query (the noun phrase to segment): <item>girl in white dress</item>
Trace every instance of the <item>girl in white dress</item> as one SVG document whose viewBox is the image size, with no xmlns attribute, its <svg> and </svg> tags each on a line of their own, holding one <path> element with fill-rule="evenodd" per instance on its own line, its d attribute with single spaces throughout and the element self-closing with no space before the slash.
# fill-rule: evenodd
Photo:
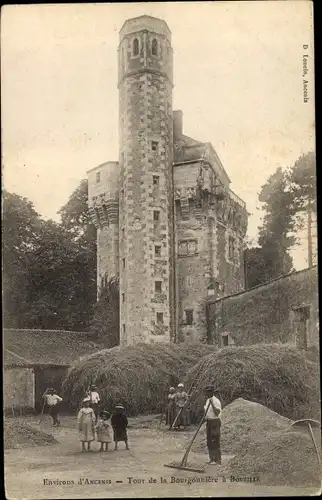
<svg viewBox="0 0 322 500">
<path fill-rule="evenodd" d="M 95 424 L 96 420 L 95 415 L 93 410 L 90 406 L 91 403 L 90 398 L 85 398 L 83 401 L 83 406 L 80 410 L 77 416 L 78 428 L 79 434 L 79 438 L 82 443 L 82 452 L 90 451 L 90 443 L 94 440 L 95 436 Z M 87 450 L 85 445 L 87 442 Z"/>
</svg>

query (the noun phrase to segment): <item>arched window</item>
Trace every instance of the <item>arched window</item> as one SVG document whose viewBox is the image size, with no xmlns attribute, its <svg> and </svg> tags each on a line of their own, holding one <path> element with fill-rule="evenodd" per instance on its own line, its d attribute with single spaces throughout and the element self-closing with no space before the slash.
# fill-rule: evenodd
<svg viewBox="0 0 322 500">
<path fill-rule="evenodd" d="M 134 38 L 133 43 L 133 51 L 132 49 L 133 56 L 137 56 L 139 53 L 139 40 L 136 38 Z"/>
<path fill-rule="evenodd" d="M 152 55 L 158 55 L 158 43 L 156 39 L 153 39 L 152 44 Z"/>
</svg>

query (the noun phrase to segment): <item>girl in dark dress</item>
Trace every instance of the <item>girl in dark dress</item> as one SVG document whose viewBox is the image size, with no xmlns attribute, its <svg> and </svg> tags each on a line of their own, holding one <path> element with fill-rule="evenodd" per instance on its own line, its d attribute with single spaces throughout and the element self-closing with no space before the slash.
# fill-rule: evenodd
<svg viewBox="0 0 322 500">
<path fill-rule="evenodd" d="M 117 405 L 115 408 L 115 412 L 112 414 L 111 421 L 112 428 L 114 433 L 115 451 L 117 451 L 118 442 L 122 441 L 125 442 L 126 450 L 129 450 L 128 443 L 127 430 L 128 420 L 125 413 L 123 405 Z"/>
</svg>

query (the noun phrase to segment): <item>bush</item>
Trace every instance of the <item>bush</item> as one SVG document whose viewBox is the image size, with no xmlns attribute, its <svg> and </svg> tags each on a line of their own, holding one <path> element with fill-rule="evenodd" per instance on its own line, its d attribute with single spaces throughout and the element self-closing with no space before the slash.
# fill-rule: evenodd
<svg viewBox="0 0 322 500">
<path fill-rule="evenodd" d="M 176 385 L 186 374 L 188 370 L 204 356 L 214 351 L 216 347 L 199 344 L 195 345 L 171 344 L 140 344 L 133 346 L 122 347 L 118 346 L 111 349 L 105 349 L 89 356 L 78 362 L 71 368 L 63 385 L 64 396 L 70 403 L 72 408 L 77 409 L 91 382 L 96 384 L 104 405 L 112 410 L 115 404 L 123 404 L 128 414 L 133 416 L 142 413 L 151 413 L 161 411 L 165 404 L 168 391 L 170 385 Z"/>
<path fill-rule="evenodd" d="M 192 413 L 199 417 L 204 404 L 204 397 L 202 389 L 206 385 L 213 384 L 218 390 L 224 406 L 239 398 L 257 402 L 284 416 L 295 420 L 302 418 L 320 418 L 320 408 L 319 365 L 315 362 L 308 359 L 305 354 L 292 346 L 279 344 L 267 345 L 262 344 L 254 346 L 227 347 L 210 354 L 202 361 L 205 363 L 200 384 L 200 390 L 191 403 Z M 199 361 L 187 374 L 184 384 L 189 385 L 193 379 L 200 365 Z"/>
</svg>

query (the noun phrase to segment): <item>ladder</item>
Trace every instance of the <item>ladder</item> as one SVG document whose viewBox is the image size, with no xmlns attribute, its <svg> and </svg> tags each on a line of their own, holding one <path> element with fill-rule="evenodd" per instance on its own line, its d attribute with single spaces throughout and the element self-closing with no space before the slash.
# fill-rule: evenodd
<svg viewBox="0 0 322 500">
<path fill-rule="evenodd" d="M 199 388 L 200 383 L 202 374 L 209 365 L 212 360 L 212 356 L 210 355 L 209 359 L 205 360 L 201 363 L 199 367 L 196 375 L 194 379 L 193 380 L 188 392 L 188 399 L 184 406 L 180 408 L 169 430 L 173 430 L 184 408 L 190 403 L 192 398 L 196 393 Z"/>
</svg>

